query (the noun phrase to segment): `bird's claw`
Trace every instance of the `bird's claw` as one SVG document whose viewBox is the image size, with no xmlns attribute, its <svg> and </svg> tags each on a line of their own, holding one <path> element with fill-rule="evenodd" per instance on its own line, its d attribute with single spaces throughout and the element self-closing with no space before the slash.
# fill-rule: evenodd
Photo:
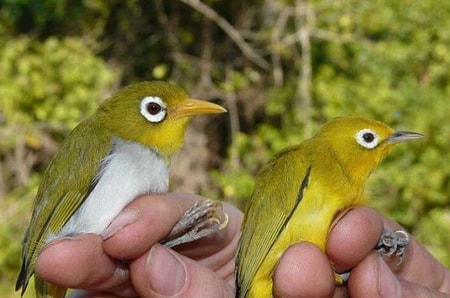
<svg viewBox="0 0 450 298">
<path fill-rule="evenodd" d="M 176 224 L 166 238 L 161 242 L 167 247 L 172 247 L 199 239 L 205 237 L 225 228 L 228 222 L 228 215 L 223 209 L 222 203 L 218 201 L 207 200 L 203 200 L 195 203 L 192 207 L 188 209 Z"/>
<path fill-rule="evenodd" d="M 384 229 L 377 244 L 376 248 L 380 254 L 384 256 L 391 257 L 399 257 L 399 260 L 396 266 L 400 265 L 402 263 L 405 253 L 405 248 L 410 244 L 410 238 L 407 232 L 401 230 L 393 231 L 389 229 Z"/>
</svg>

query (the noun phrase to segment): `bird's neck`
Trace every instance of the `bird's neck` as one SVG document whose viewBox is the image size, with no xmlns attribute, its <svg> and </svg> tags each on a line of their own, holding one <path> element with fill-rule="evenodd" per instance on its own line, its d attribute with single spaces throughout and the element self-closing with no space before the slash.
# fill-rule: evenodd
<svg viewBox="0 0 450 298">
<path fill-rule="evenodd" d="M 342 155 L 339 155 L 334 151 L 329 148 L 325 148 L 321 150 L 316 147 L 315 151 L 318 157 L 315 162 L 320 169 L 325 169 L 319 178 L 321 180 L 321 184 L 326 185 L 336 196 L 347 198 L 345 199 L 356 203 L 360 200 L 363 200 L 365 184 L 370 173 L 370 170 L 363 164 L 354 163 L 354 166 L 350 167 L 348 165 L 348 161 L 344 158 L 353 158 L 350 156 L 343 158 Z"/>
</svg>

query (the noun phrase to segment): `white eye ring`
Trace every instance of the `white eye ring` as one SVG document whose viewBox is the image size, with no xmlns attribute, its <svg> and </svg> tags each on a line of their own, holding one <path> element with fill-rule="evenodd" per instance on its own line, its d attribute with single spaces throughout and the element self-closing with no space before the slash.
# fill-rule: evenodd
<svg viewBox="0 0 450 298">
<path fill-rule="evenodd" d="M 148 97 L 144 97 L 141 101 L 140 106 L 140 113 L 149 121 L 153 123 L 157 123 L 162 121 L 165 118 L 166 114 L 166 105 L 163 100 L 159 97 L 155 97 L 149 96 Z"/>
<path fill-rule="evenodd" d="M 379 143 L 379 139 L 377 134 L 374 130 L 370 129 L 362 129 L 356 133 L 355 138 L 358 143 L 359 144 L 364 147 L 368 149 L 372 149 L 376 147 Z"/>
</svg>

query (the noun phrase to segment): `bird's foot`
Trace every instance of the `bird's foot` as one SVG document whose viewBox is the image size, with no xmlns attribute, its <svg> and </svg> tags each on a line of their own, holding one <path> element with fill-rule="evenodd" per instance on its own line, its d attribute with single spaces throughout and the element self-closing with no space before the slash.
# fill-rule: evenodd
<svg viewBox="0 0 450 298">
<path fill-rule="evenodd" d="M 163 245 L 167 247 L 172 247 L 199 239 L 205 237 L 225 228 L 228 222 L 228 215 L 223 209 L 221 201 L 203 200 L 195 203 L 195 205 L 188 209 L 176 224 L 166 238 L 162 242 Z"/>
<path fill-rule="evenodd" d="M 410 241 L 409 235 L 404 231 L 400 230 L 394 231 L 388 229 L 384 229 L 376 247 L 376 248 L 381 255 L 389 257 L 399 257 L 399 260 L 396 266 L 400 265 L 403 260 L 405 253 L 405 248 L 409 245 Z"/>
</svg>

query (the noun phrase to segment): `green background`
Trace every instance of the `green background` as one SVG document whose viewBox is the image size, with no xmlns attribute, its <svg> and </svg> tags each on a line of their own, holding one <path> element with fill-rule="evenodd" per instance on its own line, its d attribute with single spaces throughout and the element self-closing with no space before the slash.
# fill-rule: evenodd
<svg viewBox="0 0 450 298">
<path fill-rule="evenodd" d="M 42 0 L 0 0 L 0 297 L 18 297 L 13 288 L 20 263 L 21 239 L 29 219 L 31 204 L 43 171 L 64 137 L 78 122 L 95 111 L 97 104 L 123 85 L 144 80 L 171 80 L 183 86 L 192 96 L 212 100 L 225 106 L 230 112 L 225 116 L 196 118 L 188 131 L 183 155 L 176 155 L 172 175 L 172 189 L 197 193 L 226 200 L 240 206 L 251 193 L 254 175 L 273 154 L 312 135 L 324 121 L 337 116 L 355 114 L 383 121 L 397 129 L 417 131 L 427 135 L 424 140 L 399 146 L 373 174 L 367 187 L 372 197 L 371 206 L 397 221 L 429 248 L 434 256 L 450 268 L 450 123 L 450 0 L 384 0 L 362 1 L 353 0 L 291 1 L 198 1 Z"/>
</svg>

